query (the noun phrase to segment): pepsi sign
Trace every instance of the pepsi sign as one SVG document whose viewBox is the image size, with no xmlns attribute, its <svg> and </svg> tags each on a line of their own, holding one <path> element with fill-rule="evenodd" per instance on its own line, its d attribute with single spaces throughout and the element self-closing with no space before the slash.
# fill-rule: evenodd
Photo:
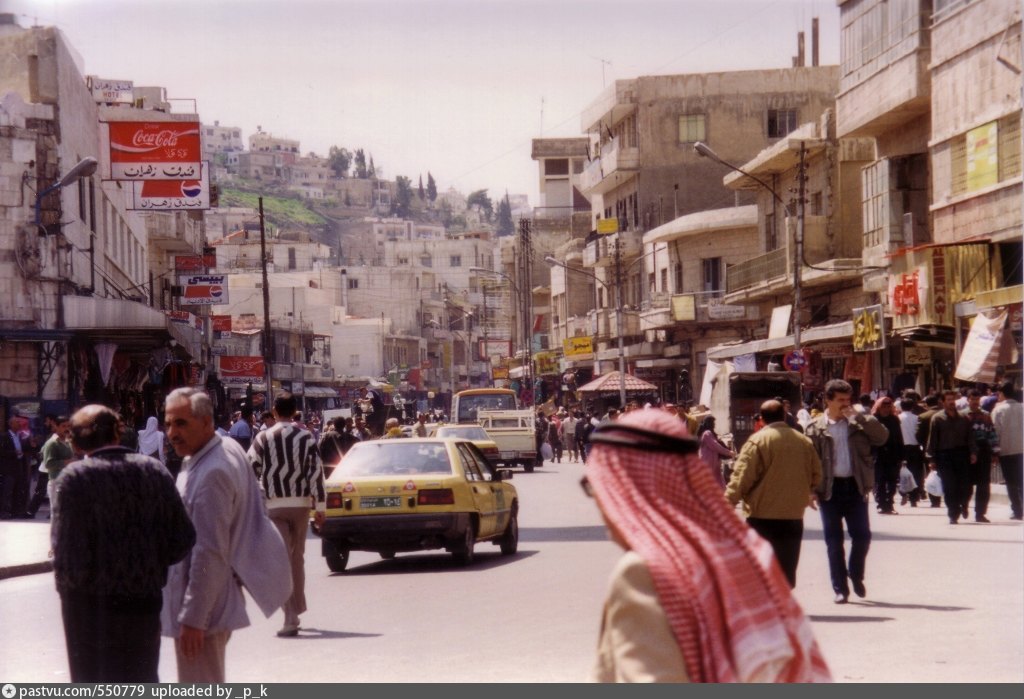
<svg viewBox="0 0 1024 699">
<path fill-rule="evenodd" d="M 226 275 L 197 275 L 184 278 L 182 285 L 182 295 L 178 300 L 183 305 L 214 305 L 228 303 L 228 287 Z"/>
</svg>

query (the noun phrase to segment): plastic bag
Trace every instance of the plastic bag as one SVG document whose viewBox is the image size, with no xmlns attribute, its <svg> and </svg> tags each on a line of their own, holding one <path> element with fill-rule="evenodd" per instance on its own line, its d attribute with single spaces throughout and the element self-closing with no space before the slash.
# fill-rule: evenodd
<svg viewBox="0 0 1024 699">
<path fill-rule="evenodd" d="M 904 464 L 900 468 L 898 489 L 901 494 L 908 494 L 917 489 L 917 483 L 906 464 Z"/>
<path fill-rule="evenodd" d="M 942 497 L 943 495 L 941 480 L 937 471 L 931 471 L 925 480 L 924 486 L 927 493 L 932 496 L 937 497 Z"/>
<path fill-rule="evenodd" d="M 553 450 L 551 446 L 548 442 L 543 442 L 541 448 L 541 452 L 543 460 L 553 460 L 554 456 Z"/>
</svg>

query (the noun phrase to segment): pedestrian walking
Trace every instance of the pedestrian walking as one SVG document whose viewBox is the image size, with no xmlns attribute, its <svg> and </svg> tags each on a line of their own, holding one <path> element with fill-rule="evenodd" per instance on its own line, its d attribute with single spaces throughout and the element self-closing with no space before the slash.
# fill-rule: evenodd
<svg viewBox="0 0 1024 699">
<path fill-rule="evenodd" d="M 903 460 L 916 485 L 914 489 L 906 493 L 901 490 L 901 506 L 909 501 L 911 507 L 916 507 L 921 495 L 925 475 L 924 471 L 923 456 L 920 445 L 917 441 L 917 432 L 919 424 L 919 418 L 915 411 L 916 403 L 912 399 L 904 398 L 899 402 L 900 411 L 898 415 L 903 441 Z"/>
<path fill-rule="evenodd" d="M 975 521 L 979 523 L 989 523 L 987 512 L 990 496 L 991 471 L 999 447 L 998 438 L 990 415 L 981 408 L 982 392 L 972 388 L 968 393 L 968 410 L 964 413 L 971 425 L 976 448 L 976 460 L 969 465 L 964 501 L 968 508 L 973 495 L 974 501 Z"/>
<path fill-rule="evenodd" d="M 122 423 L 117 413 L 103 405 L 87 405 L 75 413 L 70 422 L 72 441 L 85 457 L 66 466 L 57 481 L 51 533 L 55 584 L 59 593 L 72 682 L 158 682 L 161 597 L 169 566 L 183 559 L 195 542 L 196 534 L 171 476 L 160 462 L 120 445 Z"/>
<path fill-rule="evenodd" d="M 846 381 L 835 379 L 825 384 L 825 412 L 808 426 L 806 433 L 819 457 L 822 467 L 822 479 L 817 491 L 835 604 L 847 604 L 851 583 L 856 596 L 866 597 L 865 572 L 871 534 L 867 503 L 874 486 L 874 466 L 870 449 L 886 443 L 889 431 L 876 419 L 852 406 L 853 388 Z M 848 562 L 846 557 L 844 523 L 850 534 L 851 544 Z"/>
<path fill-rule="evenodd" d="M 165 435 L 159 428 L 159 422 L 156 416 L 150 416 L 147 420 L 146 426 L 139 434 L 139 439 L 138 452 L 146 456 L 157 459 L 162 463 L 166 463 L 165 444 Z"/>
<path fill-rule="evenodd" d="M 546 440 L 551 448 L 552 452 L 552 460 L 560 464 L 563 453 L 563 446 L 561 438 L 561 420 L 559 415 L 556 414 L 551 416 L 548 422 L 548 430 Z"/>
<path fill-rule="evenodd" d="M 696 436 L 699 444 L 699 454 L 701 459 L 712 471 L 715 476 L 724 489 L 726 482 L 721 461 L 722 457 L 733 459 L 738 455 L 724 443 L 715 432 L 716 418 L 712 415 L 707 415 L 702 420 Z"/>
<path fill-rule="evenodd" d="M 174 638 L 179 683 L 224 683 L 226 646 L 232 632 L 249 625 L 242 585 L 268 618 L 290 597 L 292 580 L 288 555 L 280 534 L 267 515 L 260 488 L 245 453 L 234 439 L 215 434 L 212 403 L 207 393 L 197 388 L 177 388 L 167 396 L 165 406 L 165 429 L 173 448 L 184 458 L 176 485 L 196 531 L 196 544 L 185 559 L 169 569 L 161 618 L 163 635 Z"/>
<path fill-rule="evenodd" d="M 1024 512 L 1022 508 L 1022 481 L 1024 481 L 1024 439 L 1022 427 L 1024 423 L 1024 408 L 1020 402 L 1020 394 L 1010 380 L 999 385 L 997 392 L 998 400 L 992 412 L 992 420 L 999 442 L 999 462 L 1006 485 L 1011 508 L 1011 519 L 1020 521 Z"/>
<path fill-rule="evenodd" d="M 311 433 L 292 422 L 296 411 L 296 402 L 292 393 L 282 392 L 274 400 L 275 426 L 257 434 L 247 455 L 266 495 L 266 503 L 270 518 L 280 533 L 289 554 L 292 580 L 292 593 L 284 605 L 284 623 L 277 635 L 283 637 L 295 637 L 300 629 L 299 616 L 307 610 L 304 588 L 304 552 L 311 508 L 315 509 L 314 519 L 317 527 L 322 526 L 325 520 L 326 499 L 323 470 L 315 439 Z"/>
<path fill-rule="evenodd" d="M 19 434 L 21 420 L 15 416 L 8 419 L 8 431 L 0 433 L 0 519 L 32 518 L 27 511 L 29 496 L 30 479 L 25 459 L 24 445 Z"/>
<path fill-rule="evenodd" d="M 243 450 L 247 450 L 251 445 L 253 429 L 251 424 L 252 418 L 252 408 L 245 407 L 235 415 L 236 417 L 229 430 L 228 433 L 241 446 Z"/>
<path fill-rule="evenodd" d="M 562 424 L 561 428 L 562 434 L 562 441 L 569 453 L 569 462 L 576 462 L 580 460 L 581 454 L 577 440 L 576 432 L 580 419 L 578 412 L 572 411 L 567 414 L 562 420 Z"/>
<path fill-rule="evenodd" d="M 930 476 L 931 469 L 927 469 L 927 462 L 924 456 L 924 450 L 928 442 L 931 424 L 931 418 L 937 413 L 941 411 L 941 400 L 937 393 L 929 393 L 924 399 L 924 410 L 918 414 L 918 426 L 915 436 L 921 450 L 923 470 L 927 470 Z M 941 495 L 939 505 L 935 505 L 933 492 L 927 492 L 919 480 L 919 490 L 921 499 L 929 498 L 933 507 L 941 506 Z"/>
<path fill-rule="evenodd" d="M 831 681 L 831 675 L 810 626 L 764 540 L 742 522 L 721 496 L 720 487 L 697 456 L 698 444 L 679 419 L 661 410 L 640 410 L 599 426 L 591 436 L 593 447 L 583 487 L 595 497 L 613 540 L 625 550 L 612 573 L 604 606 L 593 680 L 601 682 L 780 682 Z"/>
<path fill-rule="evenodd" d="M 977 462 L 977 449 L 970 420 L 958 411 L 956 405 L 959 395 L 957 391 L 947 390 L 942 393 L 942 410 L 931 417 L 928 442 L 925 451 L 927 460 L 935 463 L 942 482 L 942 488 L 950 524 L 957 524 L 959 519 L 968 517 L 967 492 L 970 465 Z"/>
<path fill-rule="evenodd" d="M 759 407 L 767 426 L 748 437 L 735 461 L 731 478 L 725 490 L 725 497 L 733 507 L 742 500 L 748 524 L 770 544 L 791 589 L 795 587 L 803 533 L 803 518 L 807 506 L 817 509 L 814 493 L 822 478 L 821 462 L 810 441 L 787 422 L 783 403 L 777 400 L 768 400 Z"/>
<path fill-rule="evenodd" d="M 61 415 L 54 417 L 48 421 L 52 427 L 52 433 L 40 450 L 41 466 L 44 470 L 40 475 L 41 481 L 45 483 L 45 495 L 49 502 L 51 520 L 56 501 L 55 486 L 57 479 L 64 469 L 74 458 L 74 453 L 70 440 L 70 422 L 67 416 Z M 36 493 L 29 505 L 28 512 L 34 517 L 41 506 L 42 500 L 37 487 Z"/>
<path fill-rule="evenodd" d="M 870 413 L 889 431 L 886 442 L 874 448 L 875 481 L 874 494 L 877 510 L 880 514 L 893 515 L 898 514 L 895 508 L 895 497 L 898 491 L 900 470 L 904 454 L 904 447 L 902 427 L 898 417 L 894 413 L 894 400 L 886 395 L 877 399 Z"/>
</svg>

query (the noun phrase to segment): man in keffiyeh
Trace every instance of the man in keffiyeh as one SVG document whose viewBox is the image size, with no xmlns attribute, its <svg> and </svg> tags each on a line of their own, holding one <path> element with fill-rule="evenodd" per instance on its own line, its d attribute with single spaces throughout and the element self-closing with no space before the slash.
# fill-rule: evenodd
<svg viewBox="0 0 1024 699">
<path fill-rule="evenodd" d="M 832 681 L 806 618 L 793 596 L 769 544 L 739 519 L 725 500 L 712 472 L 698 460 L 696 443 L 678 419 L 661 410 L 635 411 L 594 431 L 585 485 L 596 498 L 612 538 L 627 550 L 613 572 L 604 609 L 597 662 L 591 679 L 602 682 L 799 682 Z"/>
</svg>

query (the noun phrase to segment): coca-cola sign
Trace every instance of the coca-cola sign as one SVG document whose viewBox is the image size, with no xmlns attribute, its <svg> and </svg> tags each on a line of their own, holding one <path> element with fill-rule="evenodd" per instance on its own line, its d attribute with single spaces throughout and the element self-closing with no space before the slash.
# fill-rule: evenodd
<svg viewBox="0 0 1024 699">
<path fill-rule="evenodd" d="M 262 381 L 265 376 L 265 370 L 264 359 L 259 356 L 236 356 L 224 355 L 219 358 L 219 370 L 221 381 L 226 384 L 232 383 L 236 384 Z"/>
<path fill-rule="evenodd" d="M 177 121 L 159 122 L 126 121 L 107 123 L 108 130 L 111 171 L 110 178 L 116 180 L 200 180 L 202 174 L 200 122 L 183 122 Z"/>
</svg>

